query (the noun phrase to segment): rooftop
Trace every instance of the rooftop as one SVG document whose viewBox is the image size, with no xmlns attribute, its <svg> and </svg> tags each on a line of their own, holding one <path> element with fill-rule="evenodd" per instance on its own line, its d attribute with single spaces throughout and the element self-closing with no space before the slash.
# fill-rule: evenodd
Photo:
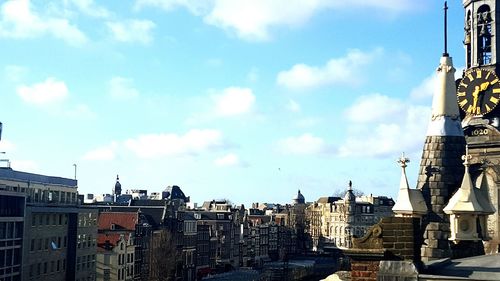
<svg viewBox="0 0 500 281">
<path fill-rule="evenodd" d="M 0 168 L 0 179 L 18 181 L 22 181 L 30 183 L 36 183 L 56 185 L 60 185 L 77 188 L 77 180 L 66 178 L 49 176 L 30 173 L 24 172 L 16 171 L 10 168 Z"/>
</svg>

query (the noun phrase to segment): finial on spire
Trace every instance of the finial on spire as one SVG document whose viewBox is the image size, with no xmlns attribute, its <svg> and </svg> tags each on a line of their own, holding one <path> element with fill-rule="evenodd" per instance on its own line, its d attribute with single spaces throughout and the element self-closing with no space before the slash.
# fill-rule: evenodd
<svg viewBox="0 0 500 281">
<path fill-rule="evenodd" d="M 117 175 L 116 180 L 119 181 L 119 175 Z"/>
<path fill-rule="evenodd" d="M 349 180 L 348 185 L 349 190 L 352 190 L 352 182 L 353 181 Z"/>
<path fill-rule="evenodd" d="M 444 4 L 444 51 L 443 56 L 445 57 L 449 56 L 447 50 L 447 9 L 448 11 L 447 1 L 445 1 Z"/>
<path fill-rule="evenodd" d="M 462 160 L 464 160 L 464 166 L 468 167 L 469 165 L 469 160 L 473 159 L 471 158 L 473 157 L 469 154 L 468 149 L 468 145 L 466 145 L 465 150 L 465 155 L 462 156 Z"/>
<path fill-rule="evenodd" d="M 398 163 L 400 164 L 402 168 L 406 168 L 407 167 L 407 163 L 411 162 L 410 161 L 410 159 L 406 157 L 405 156 L 404 152 L 403 152 L 401 157 L 397 160 L 397 164 Z"/>
</svg>

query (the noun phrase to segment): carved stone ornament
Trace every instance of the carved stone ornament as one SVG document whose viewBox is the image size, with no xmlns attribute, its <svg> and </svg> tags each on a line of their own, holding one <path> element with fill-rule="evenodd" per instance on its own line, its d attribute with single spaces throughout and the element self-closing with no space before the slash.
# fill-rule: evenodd
<svg viewBox="0 0 500 281">
<path fill-rule="evenodd" d="M 383 249 L 382 229 L 380 225 L 378 224 L 377 224 L 371 227 L 370 227 L 366 234 L 363 237 L 359 238 L 354 238 L 352 239 L 353 245 L 354 248 L 363 249 Z"/>
</svg>

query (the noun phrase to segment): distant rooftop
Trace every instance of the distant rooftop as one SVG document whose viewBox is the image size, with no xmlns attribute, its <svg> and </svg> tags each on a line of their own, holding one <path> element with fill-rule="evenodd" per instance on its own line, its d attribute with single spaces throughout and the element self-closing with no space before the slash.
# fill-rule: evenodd
<svg viewBox="0 0 500 281">
<path fill-rule="evenodd" d="M 10 168 L 0 168 L 0 179 L 9 180 L 21 181 L 33 183 L 40 183 L 45 184 L 60 185 L 77 188 L 77 180 L 66 178 L 49 176 L 30 173 L 24 172 L 16 171 Z"/>
</svg>

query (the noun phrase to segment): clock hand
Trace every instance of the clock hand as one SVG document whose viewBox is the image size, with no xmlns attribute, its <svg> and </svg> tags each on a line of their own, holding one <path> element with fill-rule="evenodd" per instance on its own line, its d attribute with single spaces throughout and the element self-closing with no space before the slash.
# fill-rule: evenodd
<svg viewBox="0 0 500 281">
<path fill-rule="evenodd" d="M 475 89 L 473 93 L 472 92 L 473 100 L 473 104 L 472 109 L 473 107 L 473 112 L 475 112 L 476 107 L 477 109 L 478 95 L 480 91 L 480 87 L 479 86 L 475 86 Z"/>
<path fill-rule="evenodd" d="M 480 91 L 484 91 L 485 90 L 489 87 L 490 83 L 491 82 L 485 82 L 483 83 L 482 83 L 480 87 Z"/>
</svg>

